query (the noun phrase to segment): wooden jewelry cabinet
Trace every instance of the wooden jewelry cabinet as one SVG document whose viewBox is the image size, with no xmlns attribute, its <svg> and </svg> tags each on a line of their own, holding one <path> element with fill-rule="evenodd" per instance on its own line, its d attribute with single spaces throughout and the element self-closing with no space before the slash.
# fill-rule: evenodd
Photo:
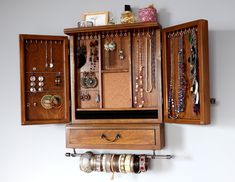
<svg viewBox="0 0 235 182">
<path fill-rule="evenodd" d="M 209 70 L 208 49 L 208 25 L 206 20 L 197 20 L 191 22 L 163 29 L 158 23 L 154 22 L 111 25 L 65 29 L 64 32 L 70 37 L 62 36 L 28 35 L 20 34 L 21 95 L 22 119 L 22 125 L 61 123 L 66 123 L 66 147 L 71 148 L 104 149 L 133 149 L 158 150 L 164 147 L 164 123 L 195 124 L 210 124 Z"/>
</svg>

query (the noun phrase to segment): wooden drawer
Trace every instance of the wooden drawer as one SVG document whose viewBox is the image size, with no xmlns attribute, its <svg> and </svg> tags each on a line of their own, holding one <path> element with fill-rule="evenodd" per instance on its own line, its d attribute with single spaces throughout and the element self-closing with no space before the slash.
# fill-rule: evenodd
<svg viewBox="0 0 235 182">
<path fill-rule="evenodd" d="M 67 138 L 67 148 L 85 148 L 116 149 L 120 148 L 125 149 L 144 149 L 153 150 L 161 149 L 164 145 L 164 140 L 163 125 L 158 124 L 154 125 L 121 125 L 123 126 L 117 125 L 94 125 L 90 126 L 78 124 L 74 125 L 68 125 L 66 130 Z"/>
</svg>

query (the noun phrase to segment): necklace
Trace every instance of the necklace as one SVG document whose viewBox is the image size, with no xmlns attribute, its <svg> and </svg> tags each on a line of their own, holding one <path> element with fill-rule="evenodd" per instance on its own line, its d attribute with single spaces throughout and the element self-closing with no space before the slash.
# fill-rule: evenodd
<svg viewBox="0 0 235 182">
<path fill-rule="evenodd" d="M 198 60 L 197 43 L 196 32 L 194 28 L 191 31 L 190 35 L 189 33 L 189 39 L 191 54 L 188 60 L 190 64 L 190 89 L 191 95 L 193 96 L 193 100 L 194 106 L 193 105 L 193 110 L 197 115 L 200 111 L 199 94 L 199 88 L 198 75 L 197 71 L 198 67 Z"/>
<path fill-rule="evenodd" d="M 144 105 L 144 96 L 143 79 L 143 72 L 144 68 L 142 64 L 142 47 L 143 43 L 142 40 L 142 36 L 141 39 L 139 34 L 138 32 L 137 47 L 137 55 L 136 76 L 136 80 L 134 102 L 135 107 L 137 107 L 142 108 Z"/>
<path fill-rule="evenodd" d="M 170 118 L 174 118 L 173 115 L 173 114 L 175 110 L 174 107 L 175 109 L 175 102 L 173 94 L 174 94 L 174 87 L 175 89 L 174 80 L 174 63 L 173 59 L 174 55 L 173 42 L 173 36 L 171 39 L 169 34 L 168 38 L 170 38 L 170 82 L 169 86 L 168 101 L 168 117 Z"/>
<path fill-rule="evenodd" d="M 173 40 L 173 36 L 170 40 L 170 58 L 171 62 L 170 81 L 168 97 L 168 117 L 174 119 L 180 118 L 179 117 L 180 113 L 184 111 L 185 107 L 186 84 L 185 69 L 184 57 L 183 40 L 183 35 L 181 34 L 178 39 L 178 96 L 178 102 L 176 105 L 175 98 L 175 91 L 174 72 L 174 57 Z"/>
<path fill-rule="evenodd" d="M 183 41 L 183 35 L 181 34 L 179 38 L 179 42 L 178 59 L 178 86 L 179 84 L 178 93 L 178 105 L 177 112 L 179 113 L 184 111 L 185 107 L 185 103 L 186 87 L 186 81 L 185 68 L 184 57 L 184 53 L 183 46 L 184 48 Z"/>
<path fill-rule="evenodd" d="M 151 37 L 149 33 L 148 32 L 146 39 L 146 49 L 145 54 L 146 52 L 145 67 L 146 80 L 145 83 L 145 91 L 148 93 L 152 92 L 153 87 L 152 82 L 152 75 L 151 71 L 152 67 L 152 56 L 151 51 L 152 53 L 151 46 Z"/>
</svg>

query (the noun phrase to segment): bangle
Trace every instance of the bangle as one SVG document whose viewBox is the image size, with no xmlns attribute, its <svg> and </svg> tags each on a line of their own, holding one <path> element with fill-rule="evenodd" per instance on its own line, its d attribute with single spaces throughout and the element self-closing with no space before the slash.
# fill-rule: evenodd
<svg viewBox="0 0 235 182">
<path fill-rule="evenodd" d="M 99 155 L 101 156 L 100 159 L 100 171 L 103 172 L 104 170 L 102 163 L 102 162 L 104 155 L 104 154 Z"/>
<path fill-rule="evenodd" d="M 111 172 L 115 173 L 113 172 L 115 172 L 114 169 L 114 160 L 115 154 L 112 154 L 110 161 L 110 166 Z"/>
<path fill-rule="evenodd" d="M 101 161 L 103 171 L 102 169 L 102 171 L 106 172 L 105 166 L 107 154 L 103 154 L 102 163 Z"/>
<path fill-rule="evenodd" d="M 81 154 L 80 159 L 80 170 L 85 172 L 88 173 L 92 172 L 91 161 L 91 157 L 92 159 L 93 153 L 91 152 L 87 152 L 83 154 Z"/>
<path fill-rule="evenodd" d="M 107 172 L 111 172 L 111 159 L 112 155 L 111 154 L 107 154 L 106 156 L 105 165 L 105 171 Z"/>
<path fill-rule="evenodd" d="M 91 157 L 90 164 L 92 171 L 95 170 L 95 155 L 92 155 Z"/>
<path fill-rule="evenodd" d="M 124 165 L 125 167 L 125 171 L 126 173 L 130 173 L 131 171 L 131 161 L 132 155 L 126 155 Z"/>
<path fill-rule="evenodd" d="M 147 170 L 148 164 L 148 160 L 146 156 L 144 155 L 140 155 L 139 166 L 140 173 L 141 172 L 146 172 Z"/>
<path fill-rule="evenodd" d="M 140 174 L 139 165 L 139 157 L 140 156 L 136 155 L 134 157 L 134 162 L 133 169 L 134 173 L 138 174 L 139 172 Z"/>
<path fill-rule="evenodd" d="M 118 163 L 119 163 L 119 169 L 121 173 L 126 173 L 125 168 L 125 160 L 126 154 L 121 154 L 123 155 L 120 155 Z"/>
<path fill-rule="evenodd" d="M 134 173 L 134 159 L 135 155 L 132 155 L 130 161 L 130 172 L 133 173 Z"/>
<path fill-rule="evenodd" d="M 113 161 L 115 162 L 113 164 L 114 172 L 120 172 L 119 163 L 119 161 L 120 155 L 115 155 Z"/>
<path fill-rule="evenodd" d="M 101 170 L 101 155 L 95 155 L 95 171 L 96 171 L 100 172 Z"/>
</svg>

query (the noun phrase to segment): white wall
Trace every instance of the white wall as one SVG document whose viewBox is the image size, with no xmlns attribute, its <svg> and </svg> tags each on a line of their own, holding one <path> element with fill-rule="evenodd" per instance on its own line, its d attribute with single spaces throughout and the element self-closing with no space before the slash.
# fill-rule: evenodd
<svg viewBox="0 0 235 182">
<path fill-rule="evenodd" d="M 69 150 L 65 148 L 65 125 L 21 126 L 20 117 L 20 90 L 18 33 L 26 33 L 63 35 L 64 27 L 75 27 L 83 12 L 111 11 L 115 19 L 119 20 L 124 4 L 131 4 L 134 9 L 147 6 L 154 1 L 148 0 L 111 0 L 107 1 L 103 0 L 59 0 L 0 0 L 0 118 L 0 182 L 39 182 L 54 181 L 58 182 L 73 181 L 109 181 L 111 175 L 102 173 L 85 174 L 79 171 L 78 158 L 65 158 L 64 153 Z M 234 82 L 235 54 L 235 14 L 234 10 L 235 1 L 231 0 L 216 1 L 210 0 L 159 0 L 154 2 L 159 11 L 160 22 L 164 27 L 200 18 L 209 19 L 210 58 L 211 96 L 217 98 L 217 104 L 211 107 L 212 111 L 212 124 L 208 126 L 182 125 L 166 124 L 166 146 L 164 150 L 157 152 L 161 154 L 175 154 L 176 158 L 172 160 L 153 160 L 151 171 L 138 175 L 116 175 L 116 181 L 130 181 L 189 182 L 208 181 L 219 182 L 223 181 L 230 182 L 235 181 L 234 165 L 235 161 L 235 147 L 234 94 L 235 86 Z"/>
</svg>

